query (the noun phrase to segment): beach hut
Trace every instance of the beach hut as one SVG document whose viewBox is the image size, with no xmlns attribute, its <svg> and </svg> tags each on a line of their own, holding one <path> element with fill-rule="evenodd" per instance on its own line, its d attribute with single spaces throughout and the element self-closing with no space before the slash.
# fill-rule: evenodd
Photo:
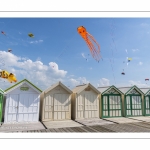
<svg viewBox="0 0 150 150">
<path fill-rule="evenodd" d="M 25 79 L 5 90 L 6 97 L 5 112 L 4 123 L 11 122 L 38 122 L 39 120 L 39 113 L 40 99 L 40 95 L 42 91 L 37 87 L 29 81 L 26 79 Z"/>
<path fill-rule="evenodd" d="M 71 112 L 72 118 L 73 120 L 80 119 L 86 119 L 95 118 L 99 118 L 99 101 L 100 91 L 97 90 L 94 86 L 89 83 L 88 84 L 80 85 L 75 87 L 72 91 L 73 91 L 71 103 L 71 107 L 72 113 Z"/>
<path fill-rule="evenodd" d="M 113 85 L 112 86 L 102 87 L 98 87 L 98 89 L 101 93 L 100 107 L 101 109 L 100 117 L 103 118 L 117 117 L 121 117 L 123 116 L 122 109 L 122 99 L 123 93 L 117 88 Z"/>
<path fill-rule="evenodd" d="M 2 121 L 3 107 L 4 95 L 4 91 L 0 88 L 0 122 L 2 122 Z"/>
<path fill-rule="evenodd" d="M 144 94 L 144 102 L 143 105 L 144 103 L 143 107 L 144 105 L 143 109 L 144 111 L 143 112 L 145 116 L 150 116 L 150 87 L 148 88 L 149 87 L 145 88 L 140 88 L 140 89 Z"/>
<path fill-rule="evenodd" d="M 71 97 L 72 91 L 63 84 L 60 82 L 58 82 L 42 92 L 41 95 L 40 113 L 40 120 L 42 121 L 65 120 L 71 120 Z"/>
<path fill-rule="evenodd" d="M 136 116 L 142 116 L 143 114 L 142 108 L 143 106 L 142 101 L 143 103 L 143 97 L 144 93 L 136 86 L 135 85 L 131 87 L 119 87 L 118 89 L 122 92 L 124 93 L 124 103 L 123 105 L 125 109 L 124 108 L 124 113 L 126 114 L 123 114 L 127 117 Z"/>
</svg>

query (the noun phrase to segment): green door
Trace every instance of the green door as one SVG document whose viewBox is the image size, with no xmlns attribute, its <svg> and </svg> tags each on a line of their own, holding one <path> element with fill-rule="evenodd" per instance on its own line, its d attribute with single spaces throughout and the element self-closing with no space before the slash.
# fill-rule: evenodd
<svg viewBox="0 0 150 150">
<path fill-rule="evenodd" d="M 102 118 L 118 117 L 121 117 L 122 115 L 122 103 L 121 96 L 118 94 L 113 95 L 109 94 L 111 95 L 103 95 L 102 98 Z"/>
<path fill-rule="evenodd" d="M 150 116 L 150 95 L 148 96 L 146 96 L 144 100 L 144 106 L 145 116 Z"/>
<path fill-rule="evenodd" d="M 142 102 L 141 95 L 127 95 L 125 98 L 125 103 L 126 111 L 126 115 L 127 117 L 132 116 L 141 116 L 142 114 Z"/>
<path fill-rule="evenodd" d="M 2 120 L 2 111 L 3 105 L 2 107 L 3 103 L 3 96 L 4 95 L 0 94 L 0 123 Z"/>
</svg>

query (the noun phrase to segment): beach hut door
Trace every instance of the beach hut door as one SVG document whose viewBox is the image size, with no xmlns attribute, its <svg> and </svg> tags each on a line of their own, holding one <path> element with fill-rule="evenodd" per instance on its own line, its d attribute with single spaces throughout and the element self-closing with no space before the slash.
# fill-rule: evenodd
<svg viewBox="0 0 150 150">
<path fill-rule="evenodd" d="M 98 100 L 97 102 L 97 96 L 95 95 L 89 94 L 85 94 L 85 115 L 84 113 L 85 116 L 83 117 L 88 118 L 94 118 L 98 117 L 98 102 L 97 104 Z"/>
<path fill-rule="evenodd" d="M 17 120 L 18 107 L 18 103 L 19 95 L 17 94 L 11 94 L 11 96 L 10 94 L 8 98 L 7 113 L 8 111 L 7 116 L 7 122 L 16 122 Z"/>
<path fill-rule="evenodd" d="M 68 119 L 70 118 L 69 107 L 70 103 L 69 98 L 69 94 L 54 94 L 54 120 L 63 120 Z"/>
</svg>

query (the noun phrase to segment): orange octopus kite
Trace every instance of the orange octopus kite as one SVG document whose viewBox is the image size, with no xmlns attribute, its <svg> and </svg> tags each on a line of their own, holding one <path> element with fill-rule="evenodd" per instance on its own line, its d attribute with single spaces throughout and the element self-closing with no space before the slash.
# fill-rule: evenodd
<svg viewBox="0 0 150 150">
<path fill-rule="evenodd" d="M 96 41 L 92 35 L 91 35 L 87 32 L 85 27 L 81 26 L 77 28 L 77 30 L 78 32 L 85 41 L 87 44 L 94 59 L 98 61 L 99 62 L 101 56 L 100 55 L 100 46 Z M 97 44 L 98 49 L 96 49 L 93 43 L 92 42 L 92 41 L 95 42 L 96 46 Z"/>
</svg>

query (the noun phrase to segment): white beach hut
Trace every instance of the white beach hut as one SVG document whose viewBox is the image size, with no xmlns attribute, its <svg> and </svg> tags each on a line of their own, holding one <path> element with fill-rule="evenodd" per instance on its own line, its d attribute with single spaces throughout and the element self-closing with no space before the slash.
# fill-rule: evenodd
<svg viewBox="0 0 150 150">
<path fill-rule="evenodd" d="M 11 122 L 38 122 L 39 120 L 39 113 L 40 99 L 40 95 L 42 91 L 26 79 L 25 79 L 5 90 L 6 97 L 5 112 L 4 123 Z"/>
</svg>

